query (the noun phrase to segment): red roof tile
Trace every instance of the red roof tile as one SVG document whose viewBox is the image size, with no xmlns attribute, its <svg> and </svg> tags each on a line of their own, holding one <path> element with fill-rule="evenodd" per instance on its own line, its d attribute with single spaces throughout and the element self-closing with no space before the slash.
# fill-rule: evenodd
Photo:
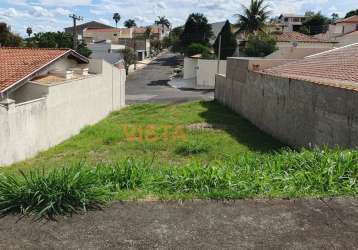
<svg viewBox="0 0 358 250">
<path fill-rule="evenodd" d="M 343 19 L 337 21 L 336 23 L 354 23 L 358 24 L 358 15 L 354 15 L 356 16 L 353 16 Z"/>
<path fill-rule="evenodd" d="M 328 41 L 323 40 L 297 32 L 277 32 L 279 33 L 274 33 L 274 35 L 276 38 L 278 42 L 297 42 L 316 43 L 327 43 Z"/>
<path fill-rule="evenodd" d="M 323 84 L 348 88 L 358 89 L 358 44 L 354 44 L 352 45 L 335 49 L 307 57 L 301 60 L 271 68 L 258 71 L 265 74 L 287 78 L 302 80 Z"/>
<path fill-rule="evenodd" d="M 4 91 L 8 88 L 14 85 L 25 78 L 39 70 L 51 62 L 69 53 L 82 57 L 70 49 L 51 49 L 17 48 L 8 48 L 4 47 L 0 49 L 0 92 Z"/>
</svg>

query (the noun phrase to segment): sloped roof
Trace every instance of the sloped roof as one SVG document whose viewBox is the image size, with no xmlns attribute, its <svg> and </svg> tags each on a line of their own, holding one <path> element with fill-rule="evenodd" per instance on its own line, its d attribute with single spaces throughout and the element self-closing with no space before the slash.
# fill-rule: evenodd
<svg viewBox="0 0 358 250">
<path fill-rule="evenodd" d="M 112 28 L 114 27 L 95 21 L 92 21 L 85 23 L 78 25 L 77 25 L 76 29 L 78 30 L 82 30 L 86 28 L 94 28 L 92 29 L 99 28 Z M 73 28 L 71 25 L 71 27 L 67 27 L 64 29 L 68 32 L 69 32 L 74 29 Z"/>
<path fill-rule="evenodd" d="M 301 80 L 340 87 L 354 89 L 358 89 L 358 43 L 347 46 L 331 50 L 310 56 L 298 61 L 259 71 L 259 72 L 270 75 L 281 77 Z"/>
<path fill-rule="evenodd" d="M 341 20 L 336 21 L 336 23 L 349 23 L 358 24 L 358 15 L 354 15 L 356 16 L 352 16 L 344 19 L 339 19 Z"/>
<path fill-rule="evenodd" d="M 214 43 L 222 30 L 225 25 L 227 21 L 221 21 L 223 22 L 219 22 L 213 23 L 211 24 L 212 28 L 213 35 L 211 39 L 210 40 L 211 43 Z"/>
<path fill-rule="evenodd" d="M 8 89 L 29 79 L 40 70 L 51 63 L 65 56 L 70 55 L 80 62 L 88 63 L 88 59 L 80 55 L 74 51 L 70 49 L 50 49 L 28 48 L 10 48 L 2 47 L 0 50 L 0 93 L 4 92 Z"/>
<path fill-rule="evenodd" d="M 295 41 L 295 42 L 314 43 L 329 43 L 329 41 L 323 40 L 307 35 L 297 32 L 278 32 L 273 34 L 276 38 L 278 42 L 291 42 Z"/>
</svg>

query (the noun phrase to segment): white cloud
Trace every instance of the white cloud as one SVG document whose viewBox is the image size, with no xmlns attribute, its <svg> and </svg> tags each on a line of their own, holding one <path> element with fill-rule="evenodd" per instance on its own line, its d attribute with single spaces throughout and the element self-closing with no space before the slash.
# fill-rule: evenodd
<svg viewBox="0 0 358 250">
<path fill-rule="evenodd" d="M 54 15 L 53 13 L 46 9 L 40 6 L 32 6 L 28 11 L 29 14 L 34 16 L 37 17 L 53 17 Z"/>
<path fill-rule="evenodd" d="M 65 7 L 72 6 L 86 6 L 91 5 L 91 0 L 39 0 L 39 2 L 41 5 L 52 6 L 67 6 Z"/>
<path fill-rule="evenodd" d="M 71 11 L 68 10 L 60 7 L 55 9 L 55 13 L 59 14 L 60 15 L 66 16 L 72 13 L 71 12 Z"/>
</svg>

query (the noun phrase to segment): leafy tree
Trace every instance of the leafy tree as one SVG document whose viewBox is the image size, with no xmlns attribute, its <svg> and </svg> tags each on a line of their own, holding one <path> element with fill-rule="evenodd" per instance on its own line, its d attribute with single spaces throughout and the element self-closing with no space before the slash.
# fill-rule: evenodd
<svg viewBox="0 0 358 250">
<path fill-rule="evenodd" d="M 320 12 L 317 13 L 311 16 L 309 16 L 303 24 L 300 30 L 302 32 L 306 30 L 308 35 L 314 35 L 319 34 L 324 32 L 327 24 L 329 23 L 329 19 L 321 14 Z"/>
<path fill-rule="evenodd" d="M 203 14 L 197 13 L 192 13 L 188 18 L 185 24 L 183 32 L 180 37 L 181 45 L 183 49 L 184 53 L 185 52 L 191 44 L 196 43 L 201 44 L 205 46 L 209 46 L 209 41 L 213 34 L 211 25 L 209 24 L 207 19 Z"/>
<path fill-rule="evenodd" d="M 171 25 L 169 20 L 164 16 L 158 16 L 158 20 L 155 21 L 156 26 L 157 25 L 161 25 L 162 27 L 162 33 L 164 33 L 164 28 L 167 27 L 169 29 Z"/>
<path fill-rule="evenodd" d="M 136 27 L 137 26 L 135 20 L 131 19 L 129 19 L 124 22 L 124 26 L 128 28 Z"/>
<path fill-rule="evenodd" d="M 32 33 L 33 32 L 31 27 L 28 27 L 26 30 L 27 35 L 28 33 L 28 37 L 30 37 Z"/>
<path fill-rule="evenodd" d="M 73 48 L 73 38 L 72 34 L 70 34 L 63 32 L 41 32 L 39 33 L 35 33 L 34 36 L 29 38 L 25 39 L 27 43 L 27 47 L 50 48 Z M 90 56 L 92 52 L 88 49 L 86 44 L 84 43 L 80 43 L 82 44 L 79 44 L 76 50 L 77 52 L 86 57 Z"/>
<path fill-rule="evenodd" d="M 82 55 L 86 57 L 90 57 L 90 56 L 92 53 L 93 52 L 89 49 L 88 48 L 86 44 L 84 43 L 80 43 L 77 48 L 76 51 L 77 52 Z"/>
<path fill-rule="evenodd" d="M 149 26 L 147 27 L 146 28 L 146 29 L 144 33 L 144 37 L 147 39 L 149 39 L 151 36 L 152 32 L 152 28 Z"/>
<path fill-rule="evenodd" d="M 202 44 L 198 43 L 193 43 L 188 47 L 187 51 L 187 55 L 189 56 L 198 55 L 196 54 L 201 54 L 202 56 L 206 56 L 210 54 L 210 48 Z"/>
<path fill-rule="evenodd" d="M 119 13 L 114 13 L 113 16 L 113 20 L 115 21 L 116 27 L 117 29 L 118 23 L 120 21 L 121 17 Z"/>
<path fill-rule="evenodd" d="M 338 18 L 339 20 L 339 14 L 335 13 L 332 13 L 331 18 L 331 22 L 334 23 L 335 23 Z"/>
<path fill-rule="evenodd" d="M 345 17 L 346 18 L 348 18 L 355 15 L 358 15 L 358 9 L 354 10 L 352 10 L 347 13 Z"/>
<path fill-rule="evenodd" d="M 135 64 L 137 60 L 137 57 L 133 49 L 132 49 L 128 47 L 120 51 L 123 57 L 124 65 L 126 73 L 127 76 L 129 72 L 129 67 L 133 64 Z"/>
<path fill-rule="evenodd" d="M 183 32 L 183 27 L 176 27 L 171 31 L 169 36 L 171 41 L 171 51 L 175 53 L 183 53 L 183 49 L 180 38 Z"/>
<path fill-rule="evenodd" d="M 159 54 L 159 52 L 162 48 L 162 42 L 160 40 L 156 39 L 152 40 L 151 41 L 151 47 L 157 55 L 158 52 Z"/>
<path fill-rule="evenodd" d="M 268 11 L 269 5 L 265 5 L 265 0 L 251 0 L 251 3 L 249 7 L 242 5 L 243 10 L 243 14 L 237 14 L 236 16 L 238 17 L 238 21 L 235 25 L 238 29 L 237 33 L 243 33 L 245 34 L 254 33 L 258 31 L 263 31 L 266 22 L 269 17 L 270 13 L 270 11 Z"/>
<path fill-rule="evenodd" d="M 1 46 L 10 47 L 16 47 L 20 46 L 22 42 L 22 38 L 19 36 L 15 34 L 10 31 L 10 27 L 5 23 L 0 23 L 0 44 Z"/>
<path fill-rule="evenodd" d="M 219 37 L 221 36 L 221 53 L 220 59 L 222 60 L 226 60 L 226 58 L 233 55 L 237 47 L 237 42 L 235 36 L 232 32 L 231 28 L 231 24 L 227 21 L 218 37 L 215 42 L 213 47 L 218 58 L 219 54 Z"/>
<path fill-rule="evenodd" d="M 167 48 L 171 46 L 172 44 L 171 38 L 169 37 L 164 37 L 162 41 L 162 46 L 165 48 Z"/>
<path fill-rule="evenodd" d="M 246 43 L 244 50 L 244 52 L 247 56 L 252 57 L 264 57 L 272 53 L 278 49 L 276 46 L 277 42 L 275 38 L 271 35 L 263 32 L 260 32 L 256 34 L 250 34 Z"/>
</svg>

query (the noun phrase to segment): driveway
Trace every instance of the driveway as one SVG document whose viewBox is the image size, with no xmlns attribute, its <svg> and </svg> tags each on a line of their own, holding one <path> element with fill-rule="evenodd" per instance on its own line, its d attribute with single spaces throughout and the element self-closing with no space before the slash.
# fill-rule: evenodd
<svg viewBox="0 0 358 250">
<path fill-rule="evenodd" d="M 61 219 L 57 222 L 32 222 L 27 219 L 20 220 L 16 217 L 8 216 L 0 220 L 0 249 L 357 249 L 358 243 L 358 201 L 354 199 L 335 199 L 331 200 L 303 199 L 299 200 L 242 200 L 226 202 L 220 201 L 154 202 L 133 202 L 115 203 L 102 211 L 90 212 L 86 215 L 77 215 L 71 218 Z"/>
<path fill-rule="evenodd" d="M 198 100 L 212 100 L 214 95 L 213 91 L 179 90 L 171 87 L 167 84 L 172 73 L 177 64 L 176 55 L 172 53 L 168 52 L 162 55 L 150 63 L 144 68 L 130 74 L 127 79 L 126 84 L 126 104 L 142 103 L 146 102 L 177 103 Z"/>
</svg>

